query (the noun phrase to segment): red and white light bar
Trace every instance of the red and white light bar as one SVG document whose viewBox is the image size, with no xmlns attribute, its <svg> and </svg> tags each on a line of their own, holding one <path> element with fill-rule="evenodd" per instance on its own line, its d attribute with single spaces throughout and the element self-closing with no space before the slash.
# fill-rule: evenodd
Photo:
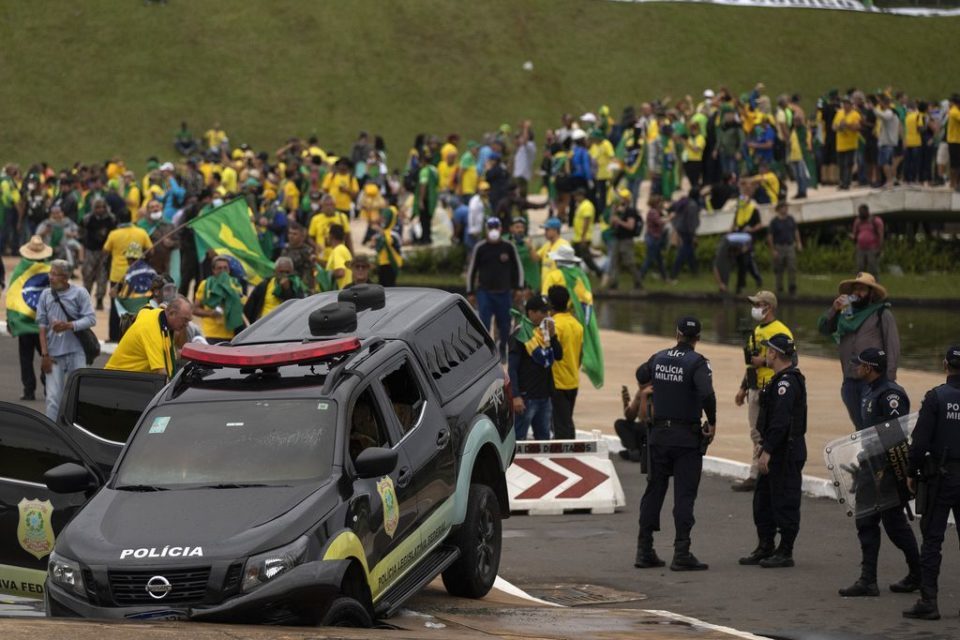
<svg viewBox="0 0 960 640">
<path fill-rule="evenodd" d="M 192 343 L 185 344 L 181 352 L 182 358 L 203 365 L 231 368 L 254 368 L 304 364 L 350 353 L 358 350 L 361 346 L 359 339 L 352 337 L 328 341 L 304 343 L 267 344 L 243 346 L 227 346 Z"/>
</svg>

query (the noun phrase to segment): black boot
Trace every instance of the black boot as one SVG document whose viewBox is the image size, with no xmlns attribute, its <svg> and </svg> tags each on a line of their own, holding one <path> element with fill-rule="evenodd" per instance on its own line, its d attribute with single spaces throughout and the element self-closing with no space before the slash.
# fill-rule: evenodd
<svg viewBox="0 0 960 640">
<path fill-rule="evenodd" d="M 744 565 L 759 565 L 760 561 L 773 555 L 775 551 L 775 544 L 772 538 L 765 539 L 761 538 L 758 543 L 758 546 L 747 556 L 739 559 L 739 564 Z"/>
<path fill-rule="evenodd" d="M 940 614 L 938 608 L 936 597 L 922 597 L 909 609 L 902 612 L 903 617 L 912 619 L 935 620 L 940 620 Z"/>
<path fill-rule="evenodd" d="M 665 566 L 665 562 L 660 559 L 653 548 L 653 542 L 652 535 L 641 533 L 638 538 L 638 544 L 636 557 L 634 565 L 637 568 L 653 568 Z"/>
<path fill-rule="evenodd" d="M 795 563 L 792 557 L 792 543 L 785 543 L 781 538 L 781 543 L 775 552 L 771 556 L 759 561 L 759 566 L 766 568 L 784 568 L 793 567 Z"/>
<path fill-rule="evenodd" d="M 877 585 L 875 579 L 866 578 L 861 576 L 854 584 L 849 587 L 839 589 L 839 595 L 843 597 L 875 597 L 879 595 L 879 590 Z"/>
<path fill-rule="evenodd" d="M 708 569 L 708 565 L 699 561 L 690 551 L 691 540 L 688 539 L 684 540 L 677 540 L 675 543 L 675 551 L 670 569 L 674 571 L 695 571 Z"/>
<path fill-rule="evenodd" d="M 908 575 L 898 582 L 888 585 L 891 592 L 898 593 L 910 593 L 919 590 L 920 584 L 919 571 L 912 571 Z"/>
</svg>

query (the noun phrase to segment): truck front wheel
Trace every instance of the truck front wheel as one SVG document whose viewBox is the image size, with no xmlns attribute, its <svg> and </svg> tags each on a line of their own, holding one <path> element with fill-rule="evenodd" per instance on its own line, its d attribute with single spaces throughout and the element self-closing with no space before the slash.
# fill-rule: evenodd
<svg viewBox="0 0 960 640">
<path fill-rule="evenodd" d="M 451 595 L 472 598 L 480 598 L 486 595 L 492 587 L 497 576 L 500 560 L 502 540 L 502 527 L 498 500 L 494 492 L 489 486 L 481 484 L 471 484 L 469 492 L 467 510 L 464 522 L 451 538 L 451 543 L 460 549 L 460 558 L 442 573 L 444 586 Z"/>
</svg>

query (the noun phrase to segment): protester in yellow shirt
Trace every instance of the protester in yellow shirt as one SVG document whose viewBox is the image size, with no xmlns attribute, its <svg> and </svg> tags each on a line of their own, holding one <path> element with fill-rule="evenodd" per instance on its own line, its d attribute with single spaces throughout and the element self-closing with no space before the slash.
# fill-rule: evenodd
<svg viewBox="0 0 960 640">
<path fill-rule="evenodd" d="M 685 141 L 684 146 L 685 159 L 684 164 L 684 172 L 691 185 L 691 190 L 699 191 L 701 184 L 701 178 L 703 174 L 703 155 L 706 144 L 705 136 L 700 130 L 699 122 L 693 121 L 689 125 L 689 134 Z"/>
<path fill-rule="evenodd" d="M 604 274 L 594 262 L 590 249 L 593 232 L 593 226 L 596 221 L 596 209 L 593 203 L 589 200 L 585 189 L 579 187 L 574 194 L 574 200 L 575 210 L 573 220 L 573 246 L 578 257 L 582 259 L 588 268 L 599 276 Z"/>
<path fill-rule="evenodd" d="M 342 226 L 334 224 L 329 228 L 329 255 L 325 267 L 336 284 L 337 289 L 342 290 L 352 283 L 352 272 L 351 268 L 352 254 L 344 243 L 345 232 Z"/>
<path fill-rule="evenodd" d="M 923 174 L 921 170 L 923 150 L 923 133 L 926 128 L 926 118 L 927 104 L 923 102 L 917 103 L 911 100 L 908 104 L 908 110 L 904 119 L 904 182 L 908 184 L 915 184 L 923 181 Z M 929 173 L 928 167 L 925 173 Z"/>
<path fill-rule="evenodd" d="M 242 297 L 240 283 L 229 276 L 230 264 L 226 256 L 218 256 L 213 259 L 211 267 L 212 275 L 198 284 L 195 296 L 194 314 L 200 318 L 200 329 L 206 339 L 212 343 L 227 341 L 232 339 L 238 326 L 242 325 Z M 228 278 L 235 295 L 231 295 L 221 304 L 214 306 L 208 300 L 208 290 L 214 286 L 214 281 L 222 278 Z M 236 323 L 236 319 L 231 316 L 239 311 L 239 317 L 240 325 L 231 327 L 227 323 Z M 239 304 L 239 309 L 227 308 Z"/>
<path fill-rule="evenodd" d="M 842 109 L 835 115 L 832 127 L 836 134 L 836 148 L 840 173 L 840 179 L 839 190 L 846 190 L 850 188 L 854 158 L 859 142 L 859 134 L 861 123 L 861 116 L 853 107 L 851 98 L 845 96 L 842 101 Z"/>
<path fill-rule="evenodd" d="M 192 317 L 192 305 L 187 299 L 178 296 L 168 304 L 166 308 L 144 308 L 137 314 L 136 319 L 123 336 L 110 358 L 105 365 L 105 369 L 135 372 L 150 372 L 162 374 L 171 379 L 176 369 L 176 353 L 173 342 L 173 334 L 186 328 Z"/>
<path fill-rule="evenodd" d="M 238 171 L 243 165 L 242 161 L 235 161 L 231 164 L 226 162 L 220 172 L 221 180 L 221 185 L 227 194 L 234 194 L 239 192 L 238 185 Z"/>
<path fill-rule="evenodd" d="M 322 198 L 320 205 L 320 211 L 313 216 L 310 220 L 308 231 L 308 235 L 313 241 L 316 247 L 317 261 L 320 265 L 325 265 L 329 257 L 329 228 L 335 224 L 339 225 L 347 232 L 345 243 L 352 255 L 353 251 L 352 234 L 349 233 L 350 227 L 349 217 L 335 208 L 334 198 L 328 194 Z"/>
<path fill-rule="evenodd" d="M 541 263 L 541 282 L 544 281 L 548 273 L 556 269 L 556 265 L 550 254 L 556 251 L 560 246 L 570 246 L 569 242 L 560 236 L 562 227 L 562 223 L 558 217 L 549 217 L 542 227 L 544 231 L 544 237 L 546 241 L 536 252 L 531 255 L 534 261 Z"/>
<path fill-rule="evenodd" d="M 562 286 L 552 286 L 546 294 L 553 310 L 552 316 L 555 324 L 556 338 L 561 344 L 563 355 L 562 359 L 554 362 L 551 368 L 554 382 L 554 388 L 551 394 L 554 430 L 554 438 L 559 439 L 575 439 L 576 432 L 573 416 L 579 385 L 579 377 L 584 341 L 584 328 L 569 310 L 570 298 L 569 290 Z"/>
<path fill-rule="evenodd" d="M 322 189 L 333 197 L 336 209 L 344 213 L 349 213 L 354 200 L 359 192 L 359 184 L 356 178 L 350 172 L 350 164 L 348 160 L 342 158 L 337 160 L 334 172 L 325 175 L 322 185 Z"/>
<path fill-rule="evenodd" d="M 283 208 L 289 213 L 294 213 L 298 211 L 300 206 L 301 194 L 299 189 L 296 184 L 297 172 L 294 168 L 286 169 L 285 178 L 281 185 L 281 190 L 283 194 Z"/>
<path fill-rule="evenodd" d="M 130 223 L 123 223 L 109 233 L 103 245 L 103 250 L 110 253 L 111 263 L 109 278 L 111 284 L 116 284 L 122 281 L 129 267 L 131 256 L 134 260 L 142 256 L 144 250 L 150 249 L 153 244 L 147 232 L 143 229 Z"/>
<path fill-rule="evenodd" d="M 222 145 L 227 142 L 228 138 L 226 133 L 221 127 L 219 122 L 215 122 L 211 128 L 204 133 L 203 137 L 208 150 L 212 150 L 219 151 Z"/>
<path fill-rule="evenodd" d="M 948 112 L 947 123 L 946 141 L 948 145 L 950 180 L 951 187 L 955 190 L 960 189 L 960 94 L 953 94 L 950 100 L 951 104 Z"/>
</svg>

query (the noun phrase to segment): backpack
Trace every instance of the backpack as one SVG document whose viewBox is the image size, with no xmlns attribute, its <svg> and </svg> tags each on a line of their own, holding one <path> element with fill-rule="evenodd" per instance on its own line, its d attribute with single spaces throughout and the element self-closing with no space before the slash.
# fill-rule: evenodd
<svg viewBox="0 0 960 640">
<path fill-rule="evenodd" d="M 633 237 L 637 238 L 642 236 L 644 228 L 644 222 L 643 218 L 639 215 L 638 211 L 636 217 L 636 222 L 633 231 Z"/>
</svg>

